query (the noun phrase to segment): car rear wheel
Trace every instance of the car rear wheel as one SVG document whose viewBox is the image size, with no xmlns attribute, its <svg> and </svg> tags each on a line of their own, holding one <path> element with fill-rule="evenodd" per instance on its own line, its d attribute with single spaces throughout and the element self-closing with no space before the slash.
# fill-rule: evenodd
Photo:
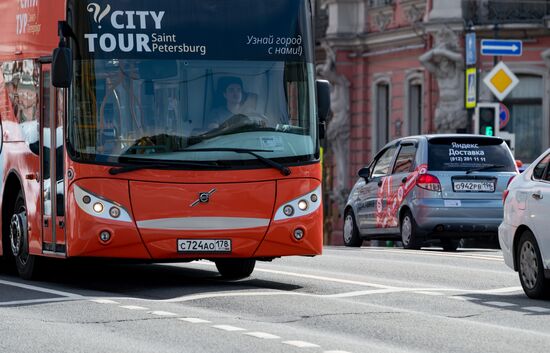
<svg viewBox="0 0 550 353">
<path fill-rule="evenodd" d="M 550 287 L 549 280 L 545 279 L 544 274 L 544 269 L 540 252 L 537 242 L 532 232 L 527 230 L 522 233 L 519 242 L 517 252 L 518 270 L 520 281 L 524 291 L 528 297 L 535 299 L 540 299 L 547 298 L 550 293 Z"/>
<path fill-rule="evenodd" d="M 416 223 L 410 211 L 406 210 L 401 219 L 400 229 L 402 244 L 405 249 L 419 249 L 420 247 L 417 237 L 416 232 Z"/>
<path fill-rule="evenodd" d="M 343 233 L 343 241 L 345 246 L 350 247 L 360 247 L 364 241 L 360 238 L 358 229 L 356 225 L 354 214 L 352 210 L 348 209 L 345 214 Z"/>
<path fill-rule="evenodd" d="M 220 273 L 224 279 L 235 280 L 245 278 L 250 276 L 253 271 L 255 266 L 256 260 L 252 259 L 221 259 L 214 261 L 217 268 Z"/>
</svg>

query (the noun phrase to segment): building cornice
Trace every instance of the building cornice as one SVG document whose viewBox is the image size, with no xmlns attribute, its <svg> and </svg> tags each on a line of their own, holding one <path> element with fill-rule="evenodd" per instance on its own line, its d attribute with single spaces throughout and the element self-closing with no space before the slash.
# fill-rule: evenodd
<svg viewBox="0 0 550 353">
<path fill-rule="evenodd" d="M 352 34 L 341 34 L 334 36 L 327 36 L 326 39 L 331 46 L 342 48 L 350 48 L 350 49 L 365 48 L 375 50 L 379 48 L 387 48 L 390 42 L 392 46 L 401 47 L 411 45 L 424 45 L 425 41 L 424 37 L 422 33 L 416 33 L 412 28 L 408 27 L 407 28 L 378 32 L 364 33 L 356 35 Z"/>
</svg>

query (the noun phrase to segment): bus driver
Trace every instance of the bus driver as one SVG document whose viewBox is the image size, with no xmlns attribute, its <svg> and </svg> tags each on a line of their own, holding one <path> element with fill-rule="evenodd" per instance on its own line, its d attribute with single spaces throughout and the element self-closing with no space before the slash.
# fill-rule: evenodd
<svg viewBox="0 0 550 353">
<path fill-rule="evenodd" d="M 242 80 L 238 77 L 230 76 L 222 77 L 218 80 L 218 89 L 219 95 L 223 97 L 224 102 L 212 110 L 209 115 L 209 121 L 208 128 L 213 129 L 218 127 L 228 119 L 239 114 L 245 115 L 249 114 L 258 115 L 255 113 L 257 98 L 256 94 L 244 92 Z"/>
</svg>

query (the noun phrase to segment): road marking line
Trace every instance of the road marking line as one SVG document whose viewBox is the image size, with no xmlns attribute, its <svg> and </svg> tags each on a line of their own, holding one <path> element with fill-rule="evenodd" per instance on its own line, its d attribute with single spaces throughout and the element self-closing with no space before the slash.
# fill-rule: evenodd
<svg viewBox="0 0 550 353">
<path fill-rule="evenodd" d="M 0 284 L 9 285 L 7 286 L 17 287 L 30 290 L 56 295 L 73 298 L 83 299 L 87 298 L 85 297 L 77 294 L 60 291 L 41 287 L 24 284 L 10 281 L 0 280 Z"/>
<path fill-rule="evenodd" d="M 445 295 L 442 293 L 434 292 L 430 291 L 414 291 L 414 293 L 419 294 L 434 296 L 438 296 Z"/>
<path fill-rule="evenodd" d="M 129 305 L 123 305 L 125 306 L 121 306 L 119 307 L 131 310 L 148 310 L 150 309 L 141 306 Z"/>
<path fill-rule="evenodd" d="M 284 341 L 281 343 L 301 348 L 316 348 L 320 347 L 319 345 L 308 342 L 302 341 Z"/>
<path fill-rule="evenodd" d="M 508 307 L 517 306 L 517 304 L 510 303 L 506 302 L 490 301 L 488 302 L 483 302 L 483 304 L 500 307 Z"/>
<path fill-rule="evenodd" d="M 301 278 L 312 279 L 323 281 L 346 284 L 377 288 L 395 292 L 410 291 L 433 291 L 435 292 L 444 291 L 448 292 L 453 291 L 480 294 L 495 294 L 508 293 L 522 290 L 522 287 L 510 287 L 482 290 L 468 289 L 446 288 L 416 288 L 398 287 L 367 282 L 340 279 L 329 277 L 312 275 L 283 271 L 256 268 L 255 271 Z M 197 263 L 212 266 L 216 265 L 206 261 L 198 261 Z M 258 295 L 277 295 L 270 292 L 258 292 Z M 188 297 L 173 298 L 170 300 L 176 302 Z M 205 294 L 201 294 L 199 298 L 192 298 L 189 296 L 190 300 L 199 299 L 203 299 Z M 302 293 L 291 293 L 294 295 L 309 295 Z M 376 294 L 376 292 L 367 291 L 366 294 Z M 247 296 L 251 294 L 245 293 L 239 295 Z M 223 292 L 216 295 L 219 296 L 224 296 Z M 210 299 L 212 294 L 206 294 Z M 352 293 L 359 293 L 360 296 L 360 292 L 349 292 Z M 319 297 L 324 297 L 321 295 L 316 295 Z M 333 297 L 338 295 L 329 295 Z M 382 250 L 374 250 L 378 252 Z M 343 292 L 341 295 L 345 295 Z"/>
<path fill-rule="evenodd" d="M 310 275 L 298 273 L 294 273 L 285 271 L 270 270 L 264 269 L 258 269 L 259 271 L 268 273 L 284 275 L 297 277 L 302 278 L 319 280 L 332 282 L 344 284 L 349 284 L 376 288 L 385 289 L 395 289 L 399 287 L 396 287 L 387 285 L 383 285 L 375 283 L 366 282 L 340 279 L 322 276 Z"/>
<path fill-rule="evenodd" d="M 377 294 L 382 294 L 400 292 L 406 291 L 407 290 L 385 289 L 377 289 L 375 290 L 355 291 L 335 294 L 325 295 L 316 295 L 314 296 L 329 298 L 346 298 L 366 295 Z"/>
<path fill-rule="evenodd" d="M 500 294 L 520 291 L 522 287 L 513 287 L 485 290 L 474 290 L 450 288 L 406 288 L 392 287 L 394 288 L 357 291 L 323 295 L 319 294 L 302 293 L 282 291 L 258 292 L 247 291 L 237 292 L 228 291 L 185 296 L 164 300 L 154 300 L 154 302 L 162 302 L 177 303 L 196 300 L 216 298 L 244 297 L 261 296 L 304 296 L 318 298 L 349 298 L 370 295 L 409 292 L 414 292 L 420 294 L 436 296 L 446 295 L 441 292 L 461 292 L 473 294 Z M 478 300 L 473 297 L 466 300 Z"/>
<path fill-rule="evenodd" d="M 344 351 L 336 350 L 332 350 L 330 351 L 325 351 L 322 353 L 350 353 L 352 352 Z"/>
<path fill-rule="evenodd" d="M 220 297 L 229 297 L 252 296 L 270 296 L 281 295 L 286 293 L 274 292 L 262 292 L 244 291 L 240 292 L 227 291 L 223 292 L 207 293 L 201 294 L 197 294 L 179 297 L 166 300 L 162 300 L 165 302 L 180 302 L 196 300 L 203 299 L 208 299 Z M 294 295 L 302 295 L 306 296 L 310 294 L 302 293 L 287 293 Z"/>
<path fill-rule="evenodd" d="M 203 323 L 211 323 L 211 321 L 205 320 L 198 318 L 179 318 L 179 320 L 184 321 L 190 323 L 196 324 Z"/>
<path fill-rule="evenodd" d="M 148 313 L 150 314 L 160 316 L 167 316 L 165 317 L 172 316 L 178 316 L 178 314 L 170 312 L 162 311 L 152 311 Z"/>
<path fill-rule="evenodd" d="M 280 339 L 281 337 L 271 334 L 263 332 L 245 332 L 244 334 L 258 338 L 265 339 Z"/>
<path fill-rule="evenodd" d="M 473 290 L 469 291 L 469 292 L 477 294 L 502 294 L 515 292 L 523 290 L 521 286 L 516 286 L 518 287 L 507 287 L 494 289 L 482 290 Z M 466 290 L 462 290 L 460 291 L 464 291 Z"/>
<path fill-rule="evenodd" d="M 474 298 L 466 296 L 462 296 L 458 295 L 456 296 L 450 296 L 447 298 L 453 299 L 465 301 L 474 301 L 479 300 L 478 298 Z"/>
<path fill-rule="evenodd" d="M 118 302 L 113 300 L 105 299 L 92 299 L 89 301 L 101 304 L 121 304 Z"/>
<path fill-rule="evenodd" d="M 12 306 L 23 305 L 36 304 L 43 303 L 58 302 L 62 302 L 80 300 L 80 298 L 61 297 L 63 298 L 36 299 L 30 300 L 24 300 L 5 302 L 0 302 L 0 306 Z"/>
<path fill-rule="evenodd" d="M 246 329 L 229 325 L 213 325 L 214 328 L 230 332 L 239 331 L 246 331 Z"/>
<path fill-rule="evenodd" d="M 524 310 L 528 310 L 529 311 L 541 313 L 550 312 L 550 309 L 541 307 L 523 307 Z"/>
<path fill-rule="evenodd" d="M 391 250 L 383 249 L 365 248 L 361 248 L 368 251 L 375 252 L 379 252 L 398 253 L 403 254 L 403 253 L 415 255 L 426 255 L 444 257 L 453 257 L 460 258 L 477 259 L 493 261 L 504 262 L 502 256 L 498 255 L 465 255 L 459 254 L 441 253 L 437 253 L 433 251 L 411 250 Z"/>
</svg>

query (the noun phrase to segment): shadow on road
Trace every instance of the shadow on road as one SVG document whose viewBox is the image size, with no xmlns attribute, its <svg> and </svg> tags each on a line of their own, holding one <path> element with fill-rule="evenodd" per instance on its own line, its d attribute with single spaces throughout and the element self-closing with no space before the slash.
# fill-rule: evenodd
<svg viewBox="0 0 550 353">
<path fill-rule="evenodd" d="M 301 289 L 301 286 L 279 282 L 255 279 L 253 274 L 250 278 L 236 281 L 227 281 L 220 276 L 213 265 L 211 270 L 202 265 L 196 265 L 188 263 L 181 266 L 172 264 L 138 264 L 87 260 L 85 261 L 48 261 L 37 281 L 22 281 L 14 274 L 0 269 L 0 274 L 5 280 L 67 292 L 85 296 L 109 297 L 120 296 L 125 296 L 143 299 L 164 300 L 197 294 L 222 292 L 254 290 L 270 290 L 293 291 Z"/>
<path fill-rule="evenodd" d="M 509 311 L 531 316 L 550 316 L 550 301 L 530 299 L 523 293 L 505 295 L 483 294 L 477 293 L 473 294 L 468 292 L 467 296 L 467 300 L 471 303 L 483 306 L 489 308 L 497 309 L 503 311 Z"/>
</svg>

